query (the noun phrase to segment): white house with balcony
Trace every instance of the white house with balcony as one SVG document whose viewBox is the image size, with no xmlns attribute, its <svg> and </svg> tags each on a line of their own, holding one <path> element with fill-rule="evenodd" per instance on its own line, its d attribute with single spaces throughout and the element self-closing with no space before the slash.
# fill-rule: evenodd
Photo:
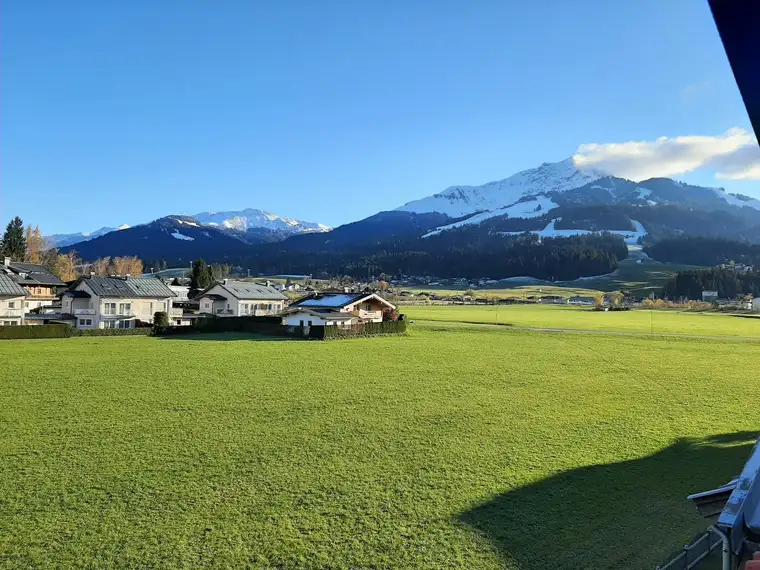
<svg viewBox="0 0 760 570">
<path fill-rule="evenodd" d="M 9 275 L 0 273 L 0 326 L 13 326 L 23 324 L 24 310 L 24 303 L 28 292 Z"/>
<path fill-rule="evenodd" d="M 172 307 L 172 301 L 175 295 L 159 278 L 139 278 L 112 276 L 90 276 L 79 278 L 62 296 L 62 313 L 73 315 L 76 328 L 134 328 L 138 322 L 152 323 L 156 312 L 167 312 L 170 321 L 181 316 L 181 309 L 177 310 Z"/>
<path fill-rule="evenodd" d="M 213 284 L 196 297 L 199 302 L 199 313 L 222 317 L 259 316 L 277 315 L 284 309 L 287 298 L 273 287 L 252 282 L 225 279 Z"/>
<path fill-rule="evenodd" d="M 383 311 L 394 311 L 396 306 L 374 293 L 323 293 L 305 297 L 290 304 L 289 308 L 283 315 L 282 324 L 290 326 L 309 326 L 328 325 L 345 326 L 363 322 L 383 322 Z"/>
</svg>

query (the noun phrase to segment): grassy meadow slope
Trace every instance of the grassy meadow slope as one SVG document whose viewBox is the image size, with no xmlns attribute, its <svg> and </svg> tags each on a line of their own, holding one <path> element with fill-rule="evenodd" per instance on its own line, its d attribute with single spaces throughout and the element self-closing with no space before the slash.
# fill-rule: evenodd
<svg viewBox="0 0 760 570">
<path fill-rule="evenodd" d="M 334 342 L 264 341 L 230 334 L 189 339 L 95 338 L 2 342 L 5 373 L 0 380 L 0 565 L 4 568 L 250 567 L 255 568 L 651 568 L 706 526 L 684 496 L 726 482 L 741 469 L 758 426 L 756 412 L 723 395 L 754 391 L 760 343 L 628 336 L 535 333 L 496 327 L 434 325 L 414 328 L 406 337 L 343 340 Z"/>
</svg>

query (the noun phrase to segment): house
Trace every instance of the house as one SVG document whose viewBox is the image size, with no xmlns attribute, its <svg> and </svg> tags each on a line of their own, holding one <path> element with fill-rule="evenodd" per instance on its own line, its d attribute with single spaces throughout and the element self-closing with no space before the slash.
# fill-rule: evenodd
<svg viewBox="0 0 760 570">
<path fill-rule="evenodd" d="M 757 297 L 752 299 L 751 304 L 751 310 L 755 312 L 760 312 L 760 297 Z"/>
<path fill-rule="evenodd" d="M 287 297 L 269 285 L 263 285 L 252 282 L 238 281 L 225 279 L 221 282 L 216 282 L 196 297 L 199 302 L 199 313 L 226 317 L 237 316 L 262 316 L 279 314 L 284 308 Z"/>
<path fill-rule="evenodd" d="M 172 300 L 176 295 L 158 278 L 133 278 L 128 275 L 124 277 L 116 276 L 92 276 L 81 277 L 66 291 L 62 294 L 62 313 L 72 315 L 76 318 L 75 324 L 76 328 L 134 328 L 139 322 L 152 323 L 155 312 L 167 312 L 170 320 L 181 317 L 182 311 L 172 308 Z"/>
<path fill-rule="evenodd" d="M 590 306 L 595 304 L 597 300 L 593 297 L 581 296 L 573 296 L 568 299 L 568 304 L 575 305 L 579 305 Z"/>
<path fill-rule="evenodd" d="M 10 276 L 4 273 L 0 273 L 0 326 L 10 326 L 23 324 L 24 311 L 24 304 L 27 292 L 17 281 Z"/>
<path fill-rule="evenodd" d="M 358 293 L 354 294 L 334 293 L 326 293 L 306 297 L 292 303 L 283 316 L 283 324 L 290 326 L 323 325 L 349 325 L 361 322 L 382 322 L 384 310 L 395 310 L 395 306 L 376 294 L 372 293 Z"/>
<path fill-rule="evenodd" d="M 26 313 L 38 308 L 56 303 L 59 290 L 65 287 L 65 283 L 44 266 L 38 264 L 14 262 L 5 256 L 0 272 L 8 275 L 27 291 L 23 307 Z"/>
</svg>

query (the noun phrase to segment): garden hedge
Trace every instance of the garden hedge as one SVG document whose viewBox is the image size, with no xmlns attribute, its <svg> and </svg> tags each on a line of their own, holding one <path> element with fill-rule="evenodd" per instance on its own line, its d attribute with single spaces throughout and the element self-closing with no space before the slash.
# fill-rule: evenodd
<svg viewBox="0 0 760 570">
<path fill-rule="evenodd" d="M 54 338 L 66 338 L 72 336 L 71 332 L 73 329 L 67 325 L 22 325 L 18 326 L 0 326 L 0 339 L 31 339 Z"/>
<path fill-rule="evenodd" d="M 350 327 L 329 326 L 323 327 L 310 327 L 309 334 L 309 338 L 330 340 L 328 339 L 366 337 L 393 334 L 404 334 L 406 331 L 406 320 L 398 320 L 400 321 L 370 322 L 361 324 Z"/>
<path fill-rule="evenodd" d="M 87 336 L 150 336 L 153 330 L 149 327 L 137 327 L 139 328 L 118 329 L 120 328 L 108 329 L 72 329 L 72 333 L 71 336 L 78 336 L 82 337 Z"/>
</svg>

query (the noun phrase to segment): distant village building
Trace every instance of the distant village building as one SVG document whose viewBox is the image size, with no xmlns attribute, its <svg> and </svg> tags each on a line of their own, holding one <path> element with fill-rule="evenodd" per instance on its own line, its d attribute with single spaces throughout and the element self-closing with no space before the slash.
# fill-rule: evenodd
<svg viewBox="0 0 760 570">
<path fill-rule="evenodd" d="M 702 302 L 716 302 L 718 299 L 718 291 L 710 290 L 702 290 Z"/>
</svg>

